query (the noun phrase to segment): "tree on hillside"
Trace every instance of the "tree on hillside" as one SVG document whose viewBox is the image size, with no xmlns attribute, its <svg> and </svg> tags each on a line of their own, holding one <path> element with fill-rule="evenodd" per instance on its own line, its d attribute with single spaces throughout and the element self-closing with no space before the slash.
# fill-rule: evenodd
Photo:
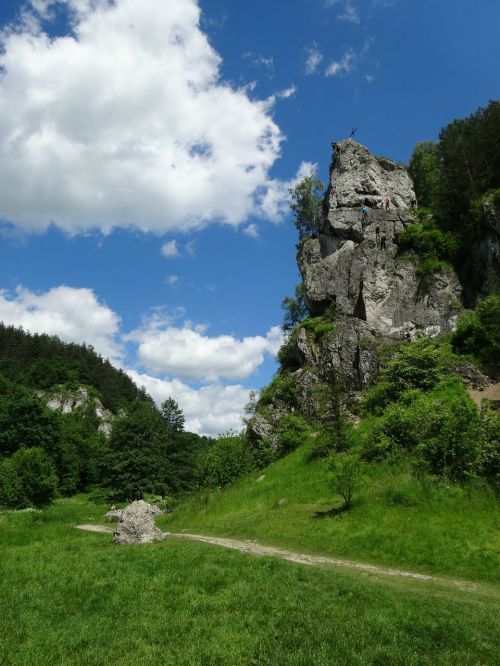
<svg viewBox="0 0 500 666">
<path fill-rule="evenodd" d="M 185 418 L 182 410 L 173 398 L 169 397 L 161 404 L 161 414 L 168 429 L 171 433 L 178 433 L 184 431 Z"/>
<path fill-rule="evenodd" d="M 308 309 L 305 300 L 305 286 L 300 282 L 295 288 L 295 298 L 287 296 L 283 300 L 281 306 L 284 312 L 282 328 L 284 332 L 291 330 L 294 326 L 305 318 L 308 314 Z"/>
<path fill-rule="evenodd" d="M 500 102 L 493 101 L 485 108 L 480 108 L 468 118 L 455 120 L 441 131 L 438 145 L 440 165 L 438 203 L 436 212 L 441 221 L 451 228 L 459 226 L 468 211 L 471 201 L 490 189 L 500 188 Z"/>
<path fill-rule="evenodd" d="M 289 190 L 292 201 L 290 207 L 295 215 L 294 223 L 299 233 L 299 238 L 312 237 L 317 236 L 324 218 L 322 209 L 324 185 L 312 172 Z"/>
<path fill-rule="evenodd" d="M 166 493 L 166 471 L 168 463 L 168 449 L 169 435 L 160 412 L 146 402 L 136 402 L 125 416 L 115 421 L 108 445 L 109 449 L 101 464 L 102 481 L 105 486 L 114 492 L 117 498 L 132 500 L 142 498 L 146 492 L 161 494 Z"/>
<path fill-rule="evenodd" d="M 59 467 L 61 451 L 61 435 L 59 414 L 51 411 L 33 391 L 22 386 L 16 385 L 0 376 L 0 456 L 9 456 L 15 453 L 18 449 L 25 448 L 40 447 L 50 456 L 57 467 Z"/>
<path fill-rule="evenodd" d="M 435 142 L 427 142 L 418 143 L 413 152 L 408 169 L 409 173 L 413 180 L 416 194 L 419 206 L 429 208 L 433 205 L 437 194 L 437 190 L 439 183 L 439 157 L 438 146 Z"/>
</svg>

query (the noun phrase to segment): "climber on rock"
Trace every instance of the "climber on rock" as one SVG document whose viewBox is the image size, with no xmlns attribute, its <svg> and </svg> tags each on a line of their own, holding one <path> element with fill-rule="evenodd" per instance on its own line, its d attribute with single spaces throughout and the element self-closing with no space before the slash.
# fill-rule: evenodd
<svg viewBox="0 0 500 666">
<path fill-rule="evenodd" d="M 375 230 L 375 235 L 376 245 L 379 246 L 380 242 L 380 226 L 381 225 L 377 224 Z"/>
<path fill-rule="evenodd" d="M 364 204 L 361 208 L 361 223 L 363 227 L 367 222 L 368 220 L 368 214 L 369 210 L 367 206 L 365 205 Z"/>
<path fill-rule="evenodd" d="M 380 240 L 380 249 L 386 250 L 387 249 L 386 244 L 386 236 L 385 232 L 383 233 L 382 234 Z"/>
<path fill-rule="evenodd" d="M 341 153 L 341 147 L 339 143 L 340 142 L 332 142 L 332 144 L 331 145 L 334 151 L 339 154 Z"/>
<path fill-rule="evenodd" d="M 390 208 L 390 200 L 391 199 L 387 198 L 385 200 L 385 208 L 388 209 Z"/>
</svg>

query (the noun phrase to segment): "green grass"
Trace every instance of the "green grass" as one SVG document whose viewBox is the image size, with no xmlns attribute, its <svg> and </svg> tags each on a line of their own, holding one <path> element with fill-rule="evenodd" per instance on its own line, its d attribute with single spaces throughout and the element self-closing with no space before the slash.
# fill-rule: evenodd
<svg viewBox="0 0 500 666">
<path fill-rule="evenodd" d="M 85 666 L 116 664 L 123 666 L 161 665 L 332 665 L 415 665 L 498 664 L 499 613 L 494 601 L 457 592 L 439 590 L 432 586 L 391 580 L 380 581 L 359 573 L 346 573 L 333 569 L 314 569 L 270 558 L 255 558 L 203 544 L 172 539 L 148 546 L 116 547 L 107 535 L 75 531 L 73 524 L 98 521 L 105 510 L 78 499 L 60 501 L 42 513 L 0 516 L 0 663 L 6 666 L 58 665 Z M 308 480 L 312 487 L 313 465 Z"/>
<path fill-rule="evenodd" d="M 246 539 L 254 539 L 265 544 L 290 548 L 302 552 L 338 556 L 456 578 L 498 583 L 500 579 L 500 501 L 486 484 L 478 482 L 462 486 L 424 479 L 420 483 L 411 474 L 409 463 L 367 465 L 362 487 L 355 497 L 353 510 L 334 517 L 316 518 L 315 514 L 341 504 L 341 498 L 335 496 L 329 488 L 325 460 L 309 461 L 309 448 L 304 446 L 267 468 L 264 479 L 258 482 L 262 472 L 256 472 L 224 490 L 201 493 L 181 503 L 175 512 L 160 519 L 159 524 L 165 529 L 176 532 L 186 529 L 195 532 Z M 370 428 L 369 421 L 364 421 L 361 428 Z M 278 504 L 284 498 L 286 503 Z"/>
</svg>

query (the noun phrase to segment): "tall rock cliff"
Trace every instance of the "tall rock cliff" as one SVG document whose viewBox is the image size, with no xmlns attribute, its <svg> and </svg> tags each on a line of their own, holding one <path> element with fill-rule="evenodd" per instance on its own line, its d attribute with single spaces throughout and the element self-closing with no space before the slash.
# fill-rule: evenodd
<svg viewBox="0 0 500 666">
<path fill-rule="evenodd" d="M 335 154 L 330 172 L 330 182 L 325 201 L 326 222 L 319 237 L 301 243 L 297 257 L 306 292 L 308 306 L 312 315 L 320 315 L 335 298 L 337 315 L 365 321 L 368 329 L 379 336 L 397 338 L 419 335 L 433 336 L 442 331 L 451 331 L 455 325 L 457 316 L 456 307 L 460 297 L 460 284 L 452 271 L 437 275 L 429 285 L 424 285 L 418 275 L 415 261 L 397 256 L 397 235 L 414 220 L 413 212 L 416 202 L 412 182 L 405 168 L 385 158 L 375 157 L 363 146 L 350 139 L 340 143 L 341 150 Z M 367 220 L 362 222 L 361 206 L 368 207 Z"/>
<path fill-rule="evenodd" d="M 349 380 L 351 388 L 355 391 L 368 387 L 377 378 L 381 343 L 424 336 L 431 337 L 454 330 L 460 308 L 461 286 L 453 270 L 444 270 L 426 280 L 419 275 L 416 258 L 398 256 L 398 236 L 414 219 L 416 200 L 412 182 L 405 168 L 388 159 L 374 156 L 363 146 L 351 139 L 340 142 L 332 159 L 329 184 L 324 201 L 324 222 L 318 236 L 302 239 L 298 246 L 297 261 L 302 276 L 306 301 L 311 318 L 296 326 L 281 353 L 282 370 L 294 385 L 295 404 L 291 407 L 311 417 L 318 416 L 317 387 L 332 369 Z M 287 409 L 287 401 L 267 390 L 258 409 L 258 434 L 269 433 L 272 426 Z M 362 212 L 363 206 L 369 209 L 364 220 Z"/>
</svg>

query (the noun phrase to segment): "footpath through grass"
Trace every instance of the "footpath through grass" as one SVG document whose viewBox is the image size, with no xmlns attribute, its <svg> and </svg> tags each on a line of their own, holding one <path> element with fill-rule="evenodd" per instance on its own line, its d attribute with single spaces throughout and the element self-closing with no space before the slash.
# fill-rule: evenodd
<svg viewBox="0 0 500 666">
<path fill-rule="evenodd" d="M 325 569 L 313 569 L 270 558 L 255 558 L 207 545 L 173 539 L 146 546 L 116 547 L 108 535 L 81 532 L 72 525 L 99 521 L 105 509 L 78 499 L 61 501 L 43 513 L 0 515 L 0 662 L 6 666 L 53 665 L 90 666 L 117 664 L 123 666 L 270 665 L 315 666 L 416 665 L 497 664 L 499 660 L 500 615 L 493 601 L 401 581 L 375 581 L 366 576 Z"/>
<path fill-rule="evenodd" d="M 337 556 L 460 579 L 500 583 L 500 500 L 488 486 L 482 482 L 465 486 L 427 480 L 417 481 L 412 475 L 407 465 L 370 464 L 352 510 L 335 516 L 315 517 L 316 513 L 327 512 L 332 506 L 341 504 L 341 498 L 334 495 L 328 485 L 325 461 L 319 460 L 309 461 L 309 448 L 303 447 L 268 467 L 263 474 L 256 472 L 224 490 L 200 493 L 183 502 L 173 514 L 160 518 L 159 525 L 165 530 L 179 532 L 183 529 L 204 534 L 256 540 L 267 545 L 279 546 L 306 553 Z"/>
</svg>

